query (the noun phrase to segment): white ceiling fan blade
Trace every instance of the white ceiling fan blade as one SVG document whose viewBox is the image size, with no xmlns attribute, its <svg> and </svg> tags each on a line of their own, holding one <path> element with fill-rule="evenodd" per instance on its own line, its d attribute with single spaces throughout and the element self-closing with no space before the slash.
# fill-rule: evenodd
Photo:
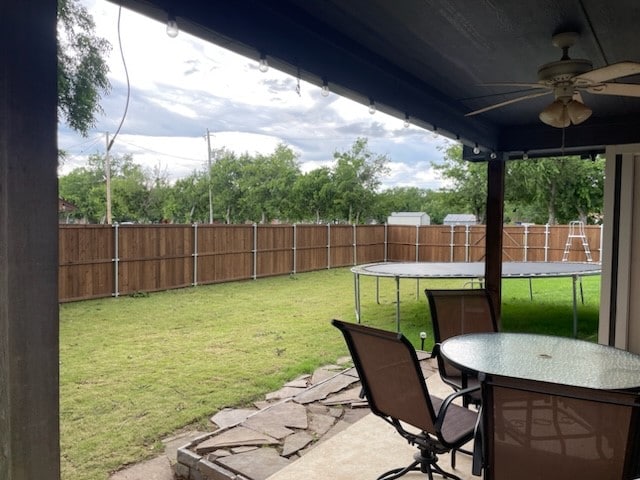
<svg viewBox="0 0 640 480">
<path fill-rule="evenodd" d="M 534 93 L 495 104 L 489 106 L 466 114 L 465 116 L 471 116 L 475 115 L 494 109 L 498 108 L 525 100 L 542 96 L 547 95 L 551 93 L 550 91 L 540 92 Z"/>
<path fill-rule="evenodd" d="M 549 88 L 545 85 L 540 83 L 531 83 L 509 82 L 493 82 L 489 83 L 484 83 L 480 86 L 500 86 L 511 87 L 532 88 L 536 88 L 540 89 L 545 88 Z"/>
<path fill-rule="evenodd" d="M 626 76 L 640 74 L 640 63 L 634 62 L 626 61 L 617 63 L 583 73 L 574 77 L 576 81 L 584 80 L 590 83 L 600 83 Z"/>
<path fill-rule="evenodd" d="M 640 84 L 607 83 L 604 83 L 596 86 L 586 88 L 586 91 L 593 94 L 614 95 L 632 97 L 640 97 Z"/>
</svg>

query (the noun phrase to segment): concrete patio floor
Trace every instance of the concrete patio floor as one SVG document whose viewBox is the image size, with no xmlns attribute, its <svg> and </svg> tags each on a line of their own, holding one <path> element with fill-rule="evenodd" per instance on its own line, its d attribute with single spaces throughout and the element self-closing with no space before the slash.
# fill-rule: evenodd
<svg viewBox="0 0 640 480">
<path fill-rule="evenodd" d="M 266 480 L 325 480 L 329 478 L 333 480 L 373 480 L 390 469 L 405 466 L 412 462 L 416 448 L 410 445 L 397 434 L 394 428 L 372 413 L 369 414 L 339 433 L 319 444 L 303 456 L 288 466 L 271 476 Z M 449 454 L 439 456 L 439 465 L 446 471 L 450 471 L 464 480 L 477 480 L 481 478 L 471 474 L 472 463 L 469 455 L 458 453 L 456 457 L 456 470 L 451 469 Z M 439 375 L 435 374 L 427 380 L 430 392 L 437 396 L 445 397 L 451 393 L 451 389 L 440 381 Z M 426 475 L 419 472 L 411 472 L 401 478 L 426 480 Z M 433 477 L 440 480 L 439 474 Z M 471 444 L 465 448 L 471 450 Z"/>
</svg>

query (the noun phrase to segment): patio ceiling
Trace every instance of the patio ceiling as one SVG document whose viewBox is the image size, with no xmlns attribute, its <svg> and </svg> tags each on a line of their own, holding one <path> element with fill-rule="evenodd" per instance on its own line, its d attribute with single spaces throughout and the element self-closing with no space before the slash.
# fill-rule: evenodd
<svg viewBox="0 0 640 480">
<path fill-rule="evenodd" d="M 326 81 L 332 91 L 365 104 L 373 100 L 377 108 L 400 118 L 408 115 L 414 124 L 460 140 L 468 147 L 481 146 L 481 155 L 473 155 L 471 147 L 464 150 L 466 158 L 485 159 L 493 152 L 505 152 L 512 158 L 555 154 L 603 152 L 605 144 L 640 143 L 640 98 L 584 94 L 584 101 L 593 111 L 593 116 L 583 123 L 563 130 L 547 126 L 538 120 L 538 113 L 554 99 L 552 94 L 519 102 L 468 118 L 465 113 L 516 97 L 514 87 L 489 87 L 482 84 L 494 82 L 536 82 L 538 66 L 560 59 L 561 51 L 551 43 L 552 34 L 564 31 L 574 31 L 580 34 L 577 44 L 569 50 L 570 57 L 589 59 L 595 69 L 621 61 L 640 61 L 639 39 L 640 5 L 636 0 L 532 0 L 525 2 L 506 0 L 233 0 L 124 0 L 115 2 L 164 22 L 169 14 L 176 16 L 180 29 L 257 60 L 265 54 L 271 66 L 319 85 Z M 640 83 L 640 76 L 622 78 L 623 83 Z"/>
</svg>

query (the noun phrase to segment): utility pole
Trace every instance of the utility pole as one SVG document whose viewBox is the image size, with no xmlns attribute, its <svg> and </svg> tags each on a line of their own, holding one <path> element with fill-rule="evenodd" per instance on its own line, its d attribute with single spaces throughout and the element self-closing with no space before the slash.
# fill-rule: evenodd
<svg viewBox="0 0 640 480">
<path fill-rule="evenodd" d="M 210 132 L 208 127 L 206 132 L 207 146 L 208 168 L 208 185 L 209 193 L 208 191 L 209 199 L 209 223 L 213 225 L 213 216 L 212 197 L 211 174 L 212 160 L 210 138 Z"/>
<path fill-rule="evenodd" d="M 109 134 L 110 133 L 106 132 L 106 142 L 105 165 L 106 191 L 106 224 L 112 224 L 111 184 L 111 177 L 110 160 L 109 153 L 111 146 L 109 142 Z"/>
</svg>

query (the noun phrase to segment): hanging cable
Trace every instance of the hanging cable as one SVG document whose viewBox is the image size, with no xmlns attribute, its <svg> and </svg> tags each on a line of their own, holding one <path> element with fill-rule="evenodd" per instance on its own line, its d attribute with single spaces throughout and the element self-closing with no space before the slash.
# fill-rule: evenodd
<svg viewBox="0 0 640 480">
<path fill-rule="evenodd" d="M 110 151 L 113 144 L 121 129 L 127 114 L 130 98 L 130 94 L 131 92 L 129 76 L 125 58 L 123 51 L 120 27 L 121 21 L 121 14 L 122 8 L 120 5 L 118 13 L 117 28 L 119 48 L 124 69 L 125 73 L 127 89 L 126 101 L 124 110 L 122 118 L 119 125 L 107 147 L 107 153 Z"/>
</svg>

